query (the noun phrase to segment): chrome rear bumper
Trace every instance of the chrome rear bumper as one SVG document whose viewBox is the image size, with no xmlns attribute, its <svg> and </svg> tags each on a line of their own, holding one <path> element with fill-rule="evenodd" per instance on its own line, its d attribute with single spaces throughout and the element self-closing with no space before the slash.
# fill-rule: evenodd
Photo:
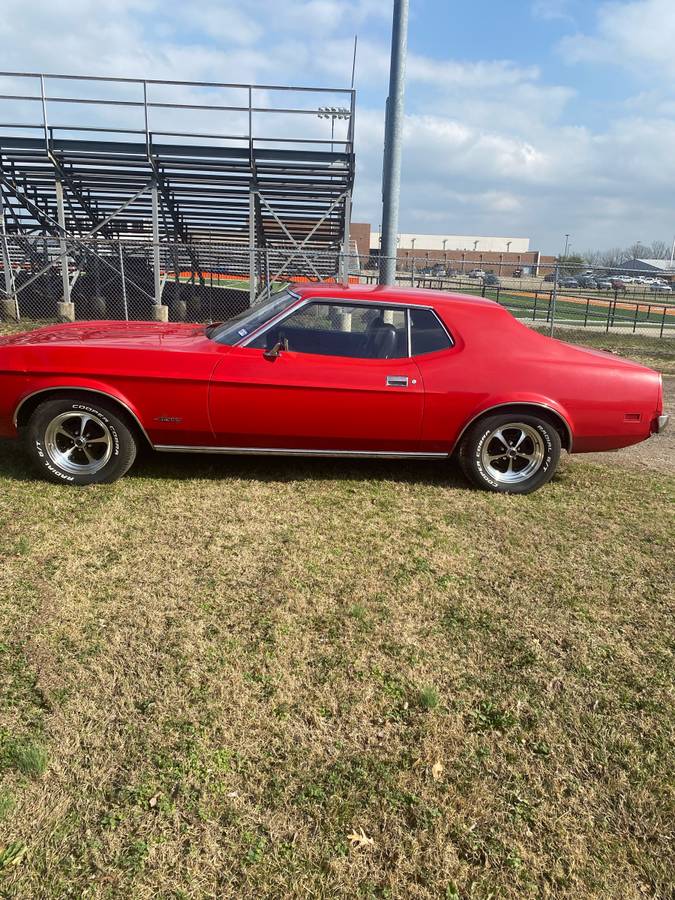
<svg viewBox="0 0 675 900">
<path fill-rule="evenodd" d="M 664 414 L 657 417 L 656 433 L 662 433 L 667 427 L 669 423 L 669 415 Z"/>
</svg>

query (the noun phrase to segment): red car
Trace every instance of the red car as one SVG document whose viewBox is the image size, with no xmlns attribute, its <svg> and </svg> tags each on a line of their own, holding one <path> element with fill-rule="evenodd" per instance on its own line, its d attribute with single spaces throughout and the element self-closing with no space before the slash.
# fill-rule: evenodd
<svg viewBox="0 0 675 900">
<path fill-rule="evenodd" d="M 528 493 L 552 479 L 562 449 L 575 453 L 614 449 L 640 442 L 666 427 L 659 373 L 605 353 L 573 347 L 529 330 L 493 301 L 432 291 L 360 286 L 309 285 L 283 292 L 223 324 L 200 325 L 102 321 L 57 325 L 0 339 L 0 436 L 25 436 L 28 450 L 41 473 L 56 482 L 78 485 L 115 481 L 132 466 L 138 445 L 145 442 L 157 451 L 440 459 L 457 455 L 466 474 L 479 486 L 501 492 Z"/>
</svg>

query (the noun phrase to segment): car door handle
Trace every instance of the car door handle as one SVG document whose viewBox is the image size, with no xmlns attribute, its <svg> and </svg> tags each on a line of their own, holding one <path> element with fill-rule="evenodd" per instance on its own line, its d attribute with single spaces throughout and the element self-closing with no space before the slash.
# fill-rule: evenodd
<svg viewBox="0 0 675 900">
<path fill-rule="evenodd" d="M 407 376 L 402 376 L 390 375 L 386 377 L 386 382 L 387 386 L 396 387 L 407 387 L 409 381 Z"/>
</svg>

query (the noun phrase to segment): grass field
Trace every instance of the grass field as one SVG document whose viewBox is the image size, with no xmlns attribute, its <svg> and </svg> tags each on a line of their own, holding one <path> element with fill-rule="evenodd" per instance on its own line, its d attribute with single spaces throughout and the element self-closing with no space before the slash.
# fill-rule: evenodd
<svg viewBox="0 0 675 900">
<path fill-rule="evenodd" d="M 624 327 L 628 329 L 635 327 L 652 327 L 657 330 L 663 325 L 665 329 L 675 332 L 675 315 L 671 314 L 675 307 L 670 307 L 671 312 L 666 314 L 664 323 L 664 305 L 657 300 L 651 304 L 645 303 L 637 306 L 622 308 L 621 303 L 630 303 L 630 299 L 621 298 L 615 307 L 609 298 L 566 299 L 564 293 L 557 296 L 555 315 L 556 319 L 591 325 L 605 325 L 609 315 L 611 327 Z M 485 297 L 497 300 L 519 318 L 538 320 L 546 320 L 550 313 L 550 302 L 548 294 L 537 298 L 516 293 L 511 294 L 503 290 L 498 293 L 486 291 Z"/>
<path fill-rule="evenodd" d="M 606 324 L 609 316 L 611 327 L 623 327 L 627 329 L 650 327 L 658 331 L 663 327 L 666 332 L 675 333 L 675 302 L 654 295 L 645 299 L 626 293 L 615 298 L 612 292 L 594 292 L 561 288 L 557 296 L 555 318 L 566 322 L 602 326 Z M 472 295 L 484 296 L 497 301 L 511 311 L 516 317 L 534 321 L 547 321 L 551 313 L 551 287 L 546 285 L 541 287 L 504 285 L 498 291 L 486 288 L 484 294 L 482 283 L 476 280 L 462 281 L 430 281 L 426 283 L 422 280 L 421 284 L 430 288 L 442 286 L 445 290 Z"/>
<path fill-rule="evenodd" d="M 250 283 L 249 278 L 243 278 L 239 279 L 226 276 L 220 276 L 216 273 L 204 273 L 205 284 L 210 287 L 231 290 L 249 291 Z M 286 288 L 289 283 L 284 281 L 271 281 L 272 293 Z M 186 274 L 181 274 L 178 280 L 182 283 L 190 283 L 194 279 Z M 200 280 L 195 277 L 194 281 L 198 284 Z"/>
<path fill-rule="evenodd" d="M 121 483 L 78 491 L 36 481 L 15 445 L 0 442 L 0 896 L 15 898 L 376 898 L 671 897 L 673 892 L 674 580 L 672 478 L 580 463 L 565 465 L 549 487 L 527 498 L 474 492 L 446 465 L 145 456 Z M 665 343 L 634 338 L 633 355 L 658 354 Z"/>
</svg>

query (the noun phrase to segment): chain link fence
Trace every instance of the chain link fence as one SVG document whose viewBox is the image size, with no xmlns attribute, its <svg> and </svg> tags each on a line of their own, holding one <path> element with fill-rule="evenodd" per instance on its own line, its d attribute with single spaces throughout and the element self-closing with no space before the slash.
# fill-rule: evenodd
<svg viewBox="0 0 675 900">
<path fill-rule="evenodd" d="M 379 256 L 375 252 L 363 257 L 354 252 L 318 251 L 298 246 L 251 248 L 244 245 L 198 242 L 187 244 L 141 241 L 0 235 L 0 314 L 5 321 L 24 323 L 105 319 L 179 321 L 224 321 L 289 284 L 320 281 L 370 284 L 378 282 Z M 625 330 L 667 338 L 675 336 L 675 273 L 610 270 L 561 264 L 519 268 L 511 260 L 471 269 L 459 260 L 430 261 L 427 257 L 397 258 L 397 285 L 484 296 L 509 309 L 515 317 L 544 328 L 588 328 L 607 331 Z"/>
</svg>

